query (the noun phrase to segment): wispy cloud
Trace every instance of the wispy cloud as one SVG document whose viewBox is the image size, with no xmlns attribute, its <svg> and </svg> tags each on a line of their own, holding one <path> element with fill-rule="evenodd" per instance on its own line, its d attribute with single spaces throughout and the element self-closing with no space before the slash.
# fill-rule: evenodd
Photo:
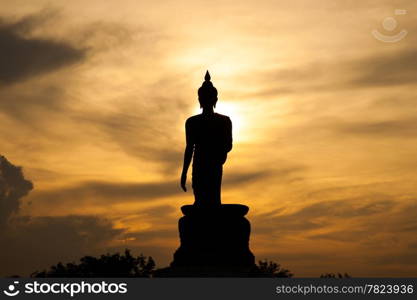
<svg viewBox="0 0 417 300">
<path fill-rule="evenodd" d="M 0 18 L 0 43 L 2 46 L 0 49 L 0 83 L 7 84 L 18 82 L 56 70 L 82 61 L 86 58 L 87 50 L 78 48 L 67 42 L 45 38 L 30 37 L 29 33 L 52 15 L 40 12 L 40 14 L 30 15 L 23 18 L 12 23 L 8 23 Z"/>
</svg>

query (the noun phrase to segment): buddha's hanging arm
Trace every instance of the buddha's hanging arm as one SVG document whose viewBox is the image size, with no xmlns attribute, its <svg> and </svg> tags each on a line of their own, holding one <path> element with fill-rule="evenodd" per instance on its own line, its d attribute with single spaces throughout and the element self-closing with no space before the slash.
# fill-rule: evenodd
<svg viewBox="0 0 417 300">
<path fill-rule="evenodd" d="M 225 149 L 226 153 L 230 152 L 232 149 L 233 145 L 232 128 L 232 123 L 230 119 L 228 118 L 227 117 L 226 131 L 226 138 Z"/>
<path fill-rule="evenodd" d="M 192 159 L 194 147 L 194 142 L 192 139 L 191 129 L 188 120 L 185 127 L 186 131 L 186 145 L 184 153 L 183 170 L 182 168 L 181 180 L 180 184 L 185 193 L 187 191 L 186 186 L 186 182 L 188 169 Z"/>
</svg>

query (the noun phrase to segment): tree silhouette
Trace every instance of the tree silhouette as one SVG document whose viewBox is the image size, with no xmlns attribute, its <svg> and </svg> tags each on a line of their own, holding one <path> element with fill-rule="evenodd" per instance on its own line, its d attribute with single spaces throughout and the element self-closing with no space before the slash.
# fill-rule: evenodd
<svg viewBox="0 0 417 300">
<path fill-rule="evenodd" d="M 255 269 L 250 275 L 254 277 L 266 277 L 285 278 L 289 278 L 293 277 L 293 275 L 289 270 L 285 269 L 284 269 L 278 264 L 272 261 L 269 261 L 265 259 L 266 260 L 259 260 L 257 265 Z"/>
<path fill-rule="evenodd" d="M 320 278 L 351 278 L 351 276 L 346 273 L 342 274 L 340 273 L 334 274 L 336 273 L 325 273 L 320 275 Z"/>
<path fill-rule="evenodd" d="M 79 264 L 73 263 L 64 264 L 60 262 L 58 264 L 51 266 L 49 270 L 37 271 L 31 274 L 31 277 L 43 278 L 48 277 L 58 278 L 107 277 L 117 277 L 121 278 L 134 277 L 153 277 L 156 270 L 155 268 L 156 264 L 152 257 L 147 257 L 142 254 L 136 257 L 132 256 L 129 249 L 126 249 L 124 254 L 114 253 L 116 254 L 106 254 L 99 257 L 85 256 L 81 258 Z M 281 268 L 280 265 L 272 261 L 264 260 L 260 260 L 256 266 L 247 273 L 247 277 L 293 277 L 293 275 L 289 270 Z"/>
<path fill-rule="evenodd" d="M 61 262 L 51 267 L 50 270 L 46 270 L 39 272 L 37 271 L 31 274 L 31 277 L 111 277 L 151 277 L 155 267 L 155 263 L 152 257 L 147 257 L 142 254 L 136 257 L 132 256 L 127 248 L 122 256 L 119 253 L 102 255 L 98 258 L 90 256 L 86 256 L 80 259 L 81 263 L 79 264 L 72 263 L 62 264 Z"/>
<path fill-rule="evenodd" d="M 62 278 L 103 277 L 127 278 L 130 277 L 153 277 L 156 270 L 155 268 L 156 264 L 152 257 L 147 257 L 142 254 L 136 257 L 132 256 L 129 249 L 125 249 L 124 254 L 114 253 L 116 254 L 106 254 L 99 257 L 85 256 L 81 258 L 79 264 L 71 263 L 64 264 L 60 262 L 53 266 L 51 266 L 49 270 L 37 271 L 31 274 L 31 277 L 45 278 L 46 277 Z M 248 272 L 246 277 L 292 278 L 294 275 L 287 269 L 282 268 L 277 262 L 266 260 L 259 260 L 257 265 L 253 269 Z M 322 273 L 319 278 L 352 278 L 346 273 Z M 174 273 L 172 277 L 177 277 Z"/>
</svg>

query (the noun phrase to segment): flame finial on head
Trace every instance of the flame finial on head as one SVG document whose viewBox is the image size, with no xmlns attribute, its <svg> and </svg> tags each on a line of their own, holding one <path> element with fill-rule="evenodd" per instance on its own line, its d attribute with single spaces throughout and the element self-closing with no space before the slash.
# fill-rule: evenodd
<svg viewBox="0 0 417 300">
<path fill-rule="evenodd" d="M 211 77 L 208 70 L 207 70 L 204 78 L 206 82 L 207 81 L 210 81 L 211 79 Z"/>
<path fill-rule="evenodd" d="M 217 98 L 217 89 L 212 85 L 214 84 L 210 81 L 211 79 L 211 77 L 207 69 L 204 79 L 206 80 L 202 83 L 202 85 L 198 90 L 198 94 L 200 98 L 210 98 L 214 97 Z"/>
</svg>

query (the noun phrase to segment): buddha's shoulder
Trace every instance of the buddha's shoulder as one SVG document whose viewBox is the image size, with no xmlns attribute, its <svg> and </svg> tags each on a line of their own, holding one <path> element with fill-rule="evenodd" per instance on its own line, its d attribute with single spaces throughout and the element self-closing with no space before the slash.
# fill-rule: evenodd
<svg viewBox="0 0 417 300">
<path fill-rule="evenodd" d="M 222 123 L 226 124 L 231 123 L 231 121 L 229 117 L 228 116 L 216 113 L 215 115 L 217 120 Z"/>
<path fill-rule="evenodd" d="M 198 126 L 199 122 L 200 124 L 200 119 L 201 119 L 200 115 L 194 115 L 190 117 L 186 120 L 185 125 L 188 129 L 189 128 L 193 127 Z"/>
<path fill-rule="evenodd" d="M 229 116 L 223 115 L 224 114 L 215 113 L 215 116 L 220 119 L 226 120 L 230 120 Z"/>
<path fill-rule="evenodd" d="M 205 120 L 204 116 L 202 114 L 198 114 L 190 117 L 186 120 L 186 123 L 190 124 L 204 120 Z M 230 121 L 230 118 L 228 116 L 217 113 L 214 114 L 214 119 L 215 119 L 228 122 Z"/>
<path fill-rule="evenodd" d="M 190 117 L 186 120 L 186 123 L 191 123 L 197 121 L 201 118 L 201 114 L 197 114 L 199 115 L 194 115 Z"/>
</svg>

